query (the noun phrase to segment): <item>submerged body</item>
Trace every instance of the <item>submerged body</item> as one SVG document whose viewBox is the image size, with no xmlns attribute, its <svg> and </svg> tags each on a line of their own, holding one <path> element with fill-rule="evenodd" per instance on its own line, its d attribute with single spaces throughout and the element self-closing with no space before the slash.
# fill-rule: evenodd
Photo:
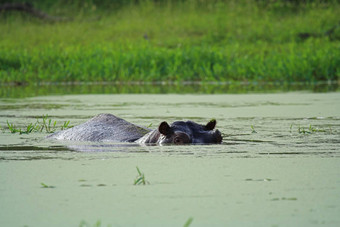
<svg viewBox="0 0 340 227">
<path fill-rule="evenodd" d="M 216 121 L 212 120 L 205 125 L 201 125 L 191 121 L 176 121 L 170 125 L 166 122 L 162 122 L 157 129 L 152 130 L 133 124 L 111 114 L 100 114 L 78 126 L 49 135 L 48 138 L 63 140 L 90 141 L 98 142 L 102 141 L 123 142 L 136 142 L 146 144 L 194 144 L 217 143 L 222 143 L 222 138 L 221 133 L 217 130 L 215 130 Z"/>
</svg>

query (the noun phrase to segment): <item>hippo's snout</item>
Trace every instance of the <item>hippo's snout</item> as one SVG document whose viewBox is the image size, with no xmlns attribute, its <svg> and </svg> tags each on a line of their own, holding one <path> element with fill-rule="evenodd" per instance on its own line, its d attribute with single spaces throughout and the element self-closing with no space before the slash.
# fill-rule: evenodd
<svg viewBox="0 0 340 227">
<path fill-rule="evenodd" d="M 222 136 L 220 131 L 216 129 L 213 136 L 215 139 L 215 143 L 221 143 L 222 141 Z"/>
<path fill-rule="evenodd" d="M 222 136 L 220 130 L 214 129 L 216 125 L 216 120 L 212 120 L 205 125 L 201 125 L 191 121 L 177 121 L 171 124 L 171 126 L 166 123 L 167 122 L 162 122 L 159 127 L 157 132 L 159 136 L 156 142 L 163 144 L 175 144 L 179 145 L 184 144 L 205 144 L 222 143 Z"/>
</svg>

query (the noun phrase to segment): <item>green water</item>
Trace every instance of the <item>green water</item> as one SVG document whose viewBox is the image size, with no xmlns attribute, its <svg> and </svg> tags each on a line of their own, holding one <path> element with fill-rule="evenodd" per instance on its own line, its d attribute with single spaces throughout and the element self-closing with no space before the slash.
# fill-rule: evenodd
<svg viewBox="0 0 340 227">
<path fill-rule="evenodd" d="M 101 226 L 182 226 L 192 216 L 192 226 L 340 226 L 340 182 L 339 178 L 340 168 L 340 92 L 325 93 L 289 92 L 290 93 L 248 94 L 175 95 L 171 94 L 129 94 L 42 96 L 22 98 L 4 97 L 0 99 L 0 202 L 0 226 L 93 226 L 97 224 Z M 70 120 L 72 125 L 77 125 L 100 113 L 112 113 L 133 123 L 154 128 L 161 122 L 188 119 L 204 124 L 212 118 L 217 119 L 217 127 L 223 134 L 224 139 L 222 145 L 172 146 L 139 146 L 135 144 L 89 143 L 64 142 L 44 139 L 47 133 L 11 134 L 6 127 L 7 120 L 22 128 L 44 114 L 59 122 Z M 149 185 L 134 187 L 133 182 L 137 175 L 136 165 L 144 173 Z M 54 188 L 43 188 L 42 183 Z"/>
</svg>

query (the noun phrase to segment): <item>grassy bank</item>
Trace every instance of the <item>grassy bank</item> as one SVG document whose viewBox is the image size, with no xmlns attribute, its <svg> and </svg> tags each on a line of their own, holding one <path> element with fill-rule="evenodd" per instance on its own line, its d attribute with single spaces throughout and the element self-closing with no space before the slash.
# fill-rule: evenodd
<svg viewBox="0 0 340 227">
<path fill-rule="evenodd" d="M 340 74 L 340 28 L 335 26 L 339 23 L 340 5 L 335 1 L 327 4 L 314 2 L 297 6 L 292 4 L 260 4 L 254 1 L 203 1 L 195 2 L 191 1 L 161 4 L 149 1 L 135 5 L 128 5 L 115 10 L 105 10 L 88 4 L 75 13 L 64 10 L 62 16 L 72 17 L 72 21 L 57 23 L 49 23 L 18 13 L 2 13 L 0 23 L 0 63 L 0 83 L 74 82 L 85 81 L 228 81 L 310 82 L 330 80 L 339 80 Z M 330 28 L 335 28 L 331 35 L 324 35 Z M 310 34 L 309 38 L 301 37 L 302 33 Z M 51 10 L 47 12 L 57 14 L 60 10 Z"/>
</svg>

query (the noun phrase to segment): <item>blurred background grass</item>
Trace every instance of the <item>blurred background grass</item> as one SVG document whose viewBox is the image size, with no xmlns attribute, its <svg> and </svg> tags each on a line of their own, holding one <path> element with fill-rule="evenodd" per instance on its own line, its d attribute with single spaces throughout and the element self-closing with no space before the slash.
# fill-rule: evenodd
<svg viewBox="0 0 340 227">
<path fill-rule="evenodd" d="M 60 82 L 96 82 L 100 81 L 119 82 L 144 81 L 148 82 L 163 81 L 212 81 L 219 82 L 242 81 L 293 83 L 298 82 L 312 83 L 318 81 L 338 81 L 340 60 L 340 6 L 339 1 L 247 0 L 234 1 L 220 0 L 174 0 L 162 1 L 158 0 L 100 1 L 35 0 L 30 2 L 34 8 L 67 20 L 60 22 L 56 22 L 39 19 L 27 13 L 2 11 L 0 15 L 0 82 L 18 84 Z M 0 5 L 9 2 L 1 0 Z"/>
</svg>

